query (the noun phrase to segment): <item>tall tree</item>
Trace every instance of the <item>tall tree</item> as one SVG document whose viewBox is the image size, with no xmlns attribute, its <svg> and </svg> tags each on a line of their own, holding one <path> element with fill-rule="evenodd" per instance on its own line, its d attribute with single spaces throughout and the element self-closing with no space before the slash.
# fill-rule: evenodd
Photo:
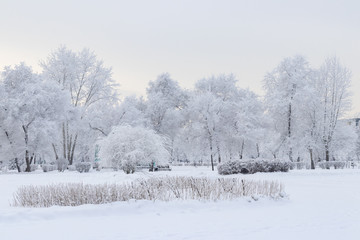
<svg viewBox="0 0 360 240">
<path fill-rule="evenodd" d="M 329 162 L 331 155 L 331 149 L 332 143 L 334 139 L 334 135 L 338 124 L 339 119 L 344 116 L 351 107 L 350 91 L 351 78 L 351 74 L 350 70 L 343 66 L 341 64 L 337 57 L 333 57 L 325 60 L 325 62 L 320 70 L 320 84 L 321 88 L 320 92 L 322 99 L 323 128 L 322 139 L 323 144 L 325 153 L 325 160 Z"/>
<path fill-rule="evenodd" d="M 62 46 L 51 54 L 41 65 L 43 69 L 43 74 L 46 79 L 51 80 L 59 84 L 63 90 L 70 92 L 70 99 L 73 106 L 72 115 L 68 114 L 68 119 L 61 124 L 60 130 L 62 133 L 62 140 L 57 143 L 53 144 L 55 156 L 58 157 L 62 151 L 62 157 L 68 160 L 70 166 L 73 162 L 78 141 L 87 144 L 91 144 L 78 138 L 84 137 L 79 129 L 85 126 L 89 127 L 88 121 L 92 120 L 86 118 L 90 107 L 105 101 L 113 101 L 116 97 L 115 85 L 112 76 L 111 68 L 105 67 L 102 61 L 98 60 L 95 54 L 88 49 L 84 49 L 79 52 L 74 52 Z"/>
<path fill-rule="evenodd" d="M 259 156 L 259 140 L 263 130 L 261 122 L 263 118 L 263 109 L 255 94 L 248 90 L 240 89 L 237 86 L 237 79 L 232 75 L 219 75 L 197 81 L 196 86 L 188 107 L 187 122 L 186 126 L 188 137 L 188 141 L 192 142 L 192 150 L 196 150 L 199 152 L 195 156 L 201 155 L 201 152 L 210 158 L 210 162 L 213 170 L 215 161 L 220 162 L 232 159 L 240 159 L 244 156 L 253 157 Z"/>
<path fill-rule="evenodd" d="M 31 164 L 44 153 L 47 152 L 50 146 L 48 142 L 54 134 L 53 130 L 56 121 L 61 118 L 66 108 L 66 100 L 59 87 L 53 84 L 43 81 L 39 75 L 34 73 L 31 68 L 22 63 L 13 68 L 6 67 L 1 76 L 1 85 L 3 98 L 0 99 L 0 103 L 2 114 L 0 125 L 2 131 L 0 134 L 4 137 L 8 147 L 5 156 L 10 159 L 14 159 L 19 171 L 20 171 L 18 162 L 22 160 L 26 163 L 26 167 L 25 171 L 29 172 Z"/>
<path fill-rule="evenodd" d="M 301 115 L 304 104 L 304 96 L 307 95 L 307 88 L 310 78 L 312 72 L 306 60 L 300 56 L 296 56 L 294 57 L 284 59 L 272 72 L 267 74 L 264 79 L 264 87 L 266 92 L 265 99 L 268 114 L 274 121 L 274 127 L 281 135 L 278 144 L 284 146 L 287 150 L 287 154 L 290 161 L 294 161 L 294 147 L 298 145 L 297 142 L 300 141 L 299 136 L 303 135 L 298 131 L 302 131 L 301 125 L 303 120 Z"/>
<path fill-rule="evenodd" d="M 175 153 L 177 148 L 176 143 L 176 139 L 178 136 L 179 130 L 183 123 L 183 110 L 187 107 L 188 95 L 179 85 L 177 81 L 173 80 L 167 72 L 163 74 L 159 75 L 155 81 L 151 81 L 147 89 L 146 116 L 149 120 L 151 128 L 155 130 L 156 133 L 164 135 L 168 138 L 170 142 L 169 146 L 170 146 L 171 159 L 173 162 L 177 158 Z"/>
</svg>

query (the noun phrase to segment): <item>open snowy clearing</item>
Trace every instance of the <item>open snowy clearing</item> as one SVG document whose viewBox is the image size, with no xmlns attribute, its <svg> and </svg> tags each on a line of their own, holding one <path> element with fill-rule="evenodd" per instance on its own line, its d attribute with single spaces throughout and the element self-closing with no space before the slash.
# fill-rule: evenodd
<svg viewBox="0 0 360 240">
<path fill-rule="evenodd" d="M 99 239 L 103 240 L 128 239 L 287 239 L 359 239 L 360 233 L 360 192 L 359 188 L 360 174 L 360 169 L 332 170 L 314 170 L 292 171 L 288 173 L 260 173 L 252 175 L 232 175 L 226 177 L 238 177 L 247 179 L 266 180 L 278 180 L 284 184 L 288 198 L 279 200 L 262 199 L 254 201 L 247 198 L 231 201 L 210 202 L 188 201 L 159 202 L 143 201 L 122 202 L 103 205 L 85 205 L 77 207 L 25 208 L 15 208 L 10 206 L 12 195 L 19 186 L 27 184 L 38 185 L 43 184 L 69 182 L 98 183 L 120 183 L 136 179 L 164 175 L 201 176 L 220 177 L 216 172 L 211 172 L 210 168 L 204 167 L 174 167 L 172 172 L 161 172 L 157 173 L 139 172 L 132 175 L 127 175 L 122 172 L 112 172 L 108 171 L 87 173 L 69 172 L 62 173 L 54 172 L 45 173 L 39 172 L 24 174 L 12 173 L 0 174 L 0 225 L 1 239 L 7 240 L 12 239 Z"/>
</svg>

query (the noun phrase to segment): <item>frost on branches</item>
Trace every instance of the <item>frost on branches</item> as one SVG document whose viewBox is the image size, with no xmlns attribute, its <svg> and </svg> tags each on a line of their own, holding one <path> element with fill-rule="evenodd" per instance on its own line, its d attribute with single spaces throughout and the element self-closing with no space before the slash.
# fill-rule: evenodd
<svg viewBox="0 0 360 240">
<path fill-rule="evenodd" d="M 142 166 L 146 165 L 150 166 L 154 164 L 161 165 L 168 163 L 170 156 L 165 146 L 165 139 L 159 135 L 158 135 L 152 130 L 146 129 L 142 127 L 121 126 L 117 126 L 112 129 L 109 135 L 100 141 L 99 140 L 100 150 L 100 157 L 104 163 L 105 166 L 123 170 L 127 173 L 133 173 L 137 165 Z"/>
</svg>

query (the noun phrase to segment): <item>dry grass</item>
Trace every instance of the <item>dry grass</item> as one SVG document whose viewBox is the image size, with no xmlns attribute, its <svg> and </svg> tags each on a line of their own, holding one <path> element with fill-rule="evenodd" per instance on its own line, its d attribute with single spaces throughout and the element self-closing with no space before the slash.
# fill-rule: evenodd
<svg viewBox="0 0 360 240">
<path fill-rule="evenodd" d="M 127 201 L 132 199 L 139 200 L 153 200 L 168 201 L 176 199 L 180 199 L 185 200 L 189 199 L 214 201 L 219 200 L 229 200 L 246 196 L 256 197 L 263 196 L 273 198 L 278 198 L 283 196 L 283 185 L 278 182 L 270 181 L 259 181 L 243 180 L 236 178 L 219 178 L 215 179 L 211 178 L 175 177 L 164 177 L 162 178 L 141 179 L 128 184 L 93 184 L 71 183 L 55 184 L 43 186 L 23 186 L 18 189 L 14 195 L 13 206 L 30 207 L 50 207 L 55 205 L 60 206 L 76 206 L 86 204 L 102 204 L 120 201 Z"/>
</svg>

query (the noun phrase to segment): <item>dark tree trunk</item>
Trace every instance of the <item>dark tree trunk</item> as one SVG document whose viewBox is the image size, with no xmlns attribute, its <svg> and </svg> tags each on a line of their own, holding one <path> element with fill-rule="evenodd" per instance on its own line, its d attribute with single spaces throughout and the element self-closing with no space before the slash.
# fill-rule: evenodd
<svg viewBox="0 0 360 240">
<path fill-rule="evenodd" d="M 52 144 L 53 150 L 55 155 L 55 159 L 58 160 L 59 157 L 58 156 L 56 149 L 55 144 Z"/>
<path fill-rule="evenodd" d="M 65 123 L 63 123 L 62 126 L 63 140 L 63 156 L 65 160 L 66 158 L 66 136 L 65 127 Z"/>
<path fill-rule="evenodd" d="M 210 157 L 211 163 L 212 171 L 214 171 L 214 166 L 213 151 L 212 140 L 211 135 L 209 141 L 210 139 Z"/>
<path fill-rule="evenodd" d="M 325 158 L 326 162 L 330 161 L 330 155 L 329 146 L 327 145 L 325 145 Z"/>
<path fill-rule="evenodd" d="M 313 149 L 309 149 L 310 158 L 311 162 L 311 169 L 315 169 L 315 165 L 313 157 Z"/>
<path fill-rule="evenodd" d="M 330 161 L 330 153 L 329 146 L 328 142 L 326 142 L 325 147 L 325 161 L 328 162 Z M 330 169 L 331 168 L 327 165 L 326 169 Z"/>
<path fill-rule="evenodd" d="M 28 148 L 28 131 L 27 127 L 23 125 L 22 127 L 24 132 L 24 138 L 26 147 L 25 154 L 25 159 L 26 167 L 25 172 L 31 172 L 31 165 L 30 167 L 32 159 L 30 159 Z"/>
<path fill-rule="evenodd" d="M 62 126 L 62 149 L 63 153 L 62 154 L 64 159 L 65 159 L 68 161 L 69 165 L 72 165 L 74 161 L 74 154 L 77 142 L 77 137 L 78 137 L 77 133 L 73 139 L 73 135 L 69 133 L 69 124 L 67 123 L 63 123 Z M 59 157 L 57 153 L 55 144 L 51 144 L 53 145 L 53 148 L 56 159 L 56 161 Z"/>
<path fill-rule="evenodd" d="M 15 164 L 18 171 L 18 172 L 22 172 L 21 171 L 18 161 L 18 158 L 15 158 Z"/>
<path fill-rule="evenodd" d="M 218 158 L 218 163 L 221 163 L 221 155 L 219 146 L 217 146 Z"/>
<path fill-rule="evenodd" d="M 69 165 L 72 165 L 73 164 L 74 156 L 75 149 L 77 141 L 77 139 L 78 135 L 76 133 L 75 138 L 72 146 L 71 155 L 71 156 L 69 160 Z"/>
<path fill-rule="evenodd" d="M 26 167 L 25 172 L 31 172 L 31 161 L 28 150 L 26 150 L 25 153 L 25 157 Z"/>
<path fill-rule="evenodd" d="M 244 145 L 244 140 L 243 140 L 240 151 L 239 156 L 240 159 L 243 159 L 243 155 Z"/>
<path fill-rule="evenodd" d="M 291 130 L 292 112 L 292 106 L 290 102 L 288 112 L 288 137 L 289 141 L 290 141 L 292 133 Z M 292 163 L 293 161 L 293 151 L 291 146 L 290 145 L 289 152 L 289 159 Z"/>
</svg>

